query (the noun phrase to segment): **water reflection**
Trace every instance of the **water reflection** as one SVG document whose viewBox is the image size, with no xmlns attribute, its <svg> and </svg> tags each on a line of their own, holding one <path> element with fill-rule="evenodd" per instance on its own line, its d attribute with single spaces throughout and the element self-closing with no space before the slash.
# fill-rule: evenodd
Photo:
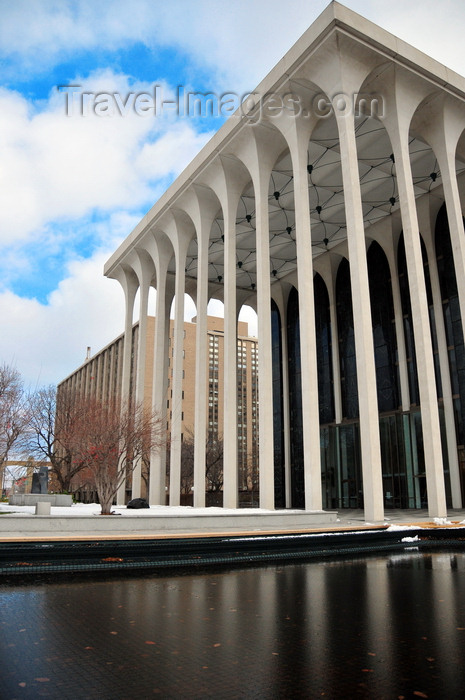
<svg viewBox="0 0 465 700">
<path fill-rule="evenodd" d="M 421 697 L 454 699 L 463 697 L 465 674 L 461 664 L 465 645 L 465 556 L 464 552 L 423 554 L 413 551 L 406 554 L 262 568 L 175 577 L 157 577 L 2 588 L 0 592 L 0 650 L 2 657 L 2 698 L 143 698 L 155 695 L 166 698 L 398 698 Z"/>
</svg>

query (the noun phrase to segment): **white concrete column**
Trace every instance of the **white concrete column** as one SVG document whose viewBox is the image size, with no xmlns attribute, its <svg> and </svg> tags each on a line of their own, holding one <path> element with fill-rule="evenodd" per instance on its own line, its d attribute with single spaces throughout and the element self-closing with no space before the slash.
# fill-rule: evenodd
<svg viewBox="0 0 465 700">
<path fill-rule="evenodd" d="M 308 109 L 304 109 L 302 114 L 306 115 L 303 119 L 289 111 L 281 113 L 278 118 L 273 118 L 273 123 L 280 131 L 289 149 L 292 161 L 293 176 L 297 263 L 297 283 L 299 302 L 299 313 L 303 435 L 305 508 L 311 510 L 320 510 L 322 506 L 321 461 L 318 386 L 313 267 L 310 214 L 308 187 L 307 155 L 310 136 L 318 121 L 310 107 L 309 96 L 304 89 L 300 95 Z M 290 443 L 286 448 L 287 469 L 286 474 L 286 502 L 289 507 L 291 501 L 290 456 Z M 286 361 L 285 418 L 287 424 L 285 434 L 289 443 L 289 401 L 288 370 Z M 289 85 L 290 92 L 295 88 Z"/>
<path fill-rule="evenodd" d="M 287 304 L 283 304 L 281 312 L 281 336 L 282 358 L 282 380 L 283 402 L 283 417 L 284 439 L 284 463 L 285 481 L 284 485 L 285 491 L 285 502 L 286 508 L 291 508 L 291 456 L 290 433 L 290 413 L 289 390 L 289 366 L 288 349 L 287 326 Z"/>
<path fill-rule="evenodd" d="M 237 415 L 237 313 L 236 290 L 236 224 L 237 198 L 230 195 L 224 213 L 224 361 L 224 405 L 223 414 L 224 418 L 223 447 L 224 472 L 223 479 L 223 507 L 228 508 L 238 508 L 238 480 Z"/>
<path fill-rule="evenodd" d="M 427 250 L 432 297 L 433 297 L 434 314 L 442 390 L 447 446 L 452 502 L 452 508 L 462 508 L 462 503 L 459 468 L 456 431 L 449 363 L 449 357 L 445 327 L 441 292 L 434 243 L 434 234 L 432 229 L 429 208 L 429 199 L 425 198 L 419 207 L 419 220 L 424 237 L 425 245 Z"/>
<path fill-rule="evenodd" d="M 396 250 L 391 239 L 391 243 L 388 249 L 383 248 L 387 258 L 390 269 L 393 304 L 395 324 L 400 388 L 402 411 L 410 411 L 410 395 L 408 377 L 407 358 L 401 297 L 399 281 Z"/>
<path fill-rule="evenodd" d="M 133 272 L 124 270 L 118 278 L 123 287 L 125 295 L 125 325 L 123 347 L 121 394 L 122 409 L 125 410 L 131 400 L 130 393 L 131 358 L 132 348 L 132 331 L 133 321 L 134 303 L 138 285 L 137 278 Z M 119 486 L 116 497 L 118 505 L 125 505 L 125 492 L 126 486 L 125 481 Z"/>
<path fill-rule="evenodd" d="M 268 198 L 269 172 L 261 172 L 254 182 L 255 188 L 256 219 L 257 281 L 258 347 L 259 420 L 259 459 L 260 507 L 267 509 L 274 509 L 274 461 L 273 438 L 273 403 L 272 380 L 271 308 L 270 280 L 269 220 L 268 209 Z"/>
<path fill-rule="evenodd" d="M 307 164 L 307 149 L 291 150 L 293 163 L 297 267 L 298 281 L 300 341 L 303 442 L 304 456 L 305 504 L 306 510 L 322 510 L 322 504 L 320 431 L 318 389 L 317 356 L 313 270 Z"/>
<path fill-rule="evenodd" d="M 331 356 L 333 377 L 334 397 L 335 421 L 337 425 L 342 422 L 342 402 L 341 385 L 340 368 L 338 327 L 337 318 L 337 312 L 335 294 L 335 280 L 331 274 L 331 285 L 327 287 L 328 291 L 331 329 Z"/>
<path fill-rule="evenodd" d="M 379 521 L 384 519 L 381 457 L 375 365 L 370 298 L 362 206 L 353 115 L 337 113 L 337 121 L 339 134 L 349 255 L 355 341 L 360 427 L 360 432 L 365 518 L 369 521 Z"/>
<path fill-rule="evenodd" d="M 428 307 L 419 230 L 412 177 L 408 144 L 408 130 L 398 123 L 392 128 L 388 129 L 394 153 L 406 255 L 413 323 L 421 408 L 422 427 L 428 498 L 428 508 L 430 517 L 443 517 L 447 514 L 445 494 L 440 428 Z"/>
<path fill-rule="evenodd" d="M 208 384 L 207 361 L 208 354 L 207 331 L 208 277 L 208 250 L 211 222 L 201 221 L 200 229 L 197 233 L 198 251 L 197 284 L 197 295 L 196 304 L 197 308 L 196 331 L 196 372 L 195 413 L 194 424 L 195 428 L 194 449 L 194 487 L 193 502 L 195 507 L 201 508 L 205 507 L 205 489 L 207 422 L 207 400 Z"/>
<path fill-rule="evenodd" d="M 148 301 L 150 285 L 150 281 L 147 275 L 143 274 L 140 284 L 140 300 L 138 340 L 137 359 L 137 370 L 135 378 L 135 402 L 138 406 L 144 402 L 145 375 L 147 338 L 147 327 Z M 142 458 L 138 457 L 132 473 L 132 484 L 131 499 L 140 498 L 141 494 L 141 484 Z"/>
<path fill-rule="evenodd" d="M 127 298 L 126 301 L 126 307 L 125 324 L 123 350 L 122 375 L 122 386 L 121 390 L 122 394 L 122 398 L 129 399 L 131 371 L 132 335 L 133 337 L 133 324 L 134 302 L 137 289 L 136 287 Z"/>
<path fill-rule="evenodd" d="M 437 159 L 442 182 L 449 226 L 462 322 L 465 337 L 465 236 L 462 210 L 457 180 L 455 156 L 458 141 L 465 128 L 465 118 L 463 104 L 450 97 L 442 97 L 439 104 L 432 104 L 432 111 L 427 113 L 424 119 L 426 123 L 422 130 Z"/>
<path fill-rule="evenodd" d="M 448 353 L 444 322 L 442 302 L 436 261 L 433 256 L 429 256 L 429 266 L 434 308 L 436 330 L 441 378 L 446 435 L 452 502 L 452 508 L 462 508 L 462 503 L 457 445 L 457 440 L 450 374 Z"/>
<path fill-rule="evenodd" d="M 257 124 L 243 133 L 238 140 L 236 155 L 245 164 L 252 178 L 255 199 L 256 243 L 256 288 L 258 327 L 258 382 L 259 404 L 259 464 L 260 508 L 274 509 L 274 461 L 273 418 L 272 355 L 271 328 L 271 283 L 268 194 L 272 169 L 278 157 L 286 146 L 286 141 L 279 132 L 270 125 Z"/>
<path fill-rule="evenodd" d="M 167 290 L 167 276 L 166 269 L 167 261 L 163 260 L 157 267 L 157 288 L 154 345 L 153 385 L 152 394 L 152 406 L 154 413 L 162 421 L 162 425 L 166 426 L 167 414 L 166 403 L 167 399 L 168 377 L 168 362 L 169 350 L 168 346 L 169 332 L 169 315 L 172 296 Z M 151 451 L 150 468 L 149 503 L 153 505 L 165 505 L 166 497 L 165 487 L 166 483 L 166 446 L 162 446 Z"/>
<path fill-rule="evenodd" d="M 181 239 L 177 248 L 176 263 L 175 294 L 174 345 L 172 383 L 172 409 L 171 432 L 169 502 L 171 506 L 178 506 L 180 502 L 181 476 L 181 460 L 182 406 L 183 365 L 184 337 L 184 317 L 185 271 L 187 243 Z"/>
<path fill-rule="evenodd" d="M 224 296 L 224 356 L 223 397 L 223 507 L 236 508 L 238 503 L 238 454 L 237 431 L 237 315 L 236 264 L 236 222 L 238 202 L 245 186 L 250 180 L 250 174 L 246 169 L 243 162 L 235 157 L 219 157 L 212 165 L 211 169 L 203 173 L 204 183 L 217 195 L 217 204 L 216 211 L 211 213 L 214 218 L 220 202 L 224 223 L 224 270 L 223 274 Z M 243 150 L 247 157 L 253 152 L 248 141 Z M 256 159 L 252 155 L 252 162 Z"/>
<path fill-rule="evenodd" d="M 457 285 L 458 295 L 462 321 L 462 327 L 465 337 L 465 237 L 462 211 L 455 168 L 455 160 L 450 153 L 441 153 L 437 156 L 440 163 L 441 174 L 443 181 L 443 186 L 447 212 Z"/>
</svg>

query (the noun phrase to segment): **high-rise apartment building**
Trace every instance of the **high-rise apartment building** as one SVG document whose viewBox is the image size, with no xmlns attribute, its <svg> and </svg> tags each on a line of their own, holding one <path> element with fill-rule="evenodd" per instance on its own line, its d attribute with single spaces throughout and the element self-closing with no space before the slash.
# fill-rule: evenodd
<svg viewBox="0 0 465 700">
<path fill-rule="evenodd" d="M 237 343 L 238 456 L 238 470 L 239 488 L 244 491 L 256 488 L 258 477 L 258 388 L 257 365 L 257 339 L 248 336 L 248 323 L 239 321 Z M 85 396 L 94 396 L 102 400 L 122 393 L 124 335 L 122 334 L 93 356 L 88 348 L 86 361 L 58 385 L 58 391 L 67 389 Z M 205 359 L 208 375 L 208 385 L 205 397 L 208 413 L 207 436 L 209 440 L 222 441 L 223 434 L 224 319 L 210 316 L 207 320 L 208 353 Z M 184 322 L 183 376 L 182 381 L 182 426 L 181 441 L 194 435 L 196 336 L 196 326 L 194 318 L 192 323 Z M 155 318 L 150 315 L 147 319 L 144 384 L 144 400 L 150 406 L 152 402 Z M 171 320 L 168 342 L 168 383 L 166 399 L 167 433 L 170 437 L 173 409 L 173 395 L 172 386 L 174 322 Z M 132 327 L 131 367 L 129 388 L 130 396 L 135 396 L 136 380 L 138 371 L 137 360 L 139 353 L 139 322 Z"/>
</svg>

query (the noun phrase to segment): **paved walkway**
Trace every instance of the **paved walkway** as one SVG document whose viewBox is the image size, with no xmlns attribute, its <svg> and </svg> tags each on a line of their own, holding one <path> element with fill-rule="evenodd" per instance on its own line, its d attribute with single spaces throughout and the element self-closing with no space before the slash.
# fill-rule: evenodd
<svg viewBox="0 0 465 700">
<path fill-rule="evenodd" d="M 442 521 L 442 519 L 435 519 L 429 516 L 427 509 L 411 510 L 394 510 L 386 509 L 384 520 L 385 524 L 394 525 L 428 523 L 434 525 L 436 521 Z M 338 511 L 338 526 L 362 525 L 367 524 L 365 518 L 363 510 L 350 510 L 347 509 Z M 448 509 L 447 521 L 455 523 L 465 521 L 465 509 Z"/>
<path fill-rule="evenodd" d="M 99 528 L 99 518 L 92 517 L 89 526 L 82 527 L 83 523 L 79 515 L 74 515 L 71 509 L 60 509 L 60 514 L 52 515 L 52 521 L 44 530 L 40 531 L 39 524 L 30 513 L 22 513 L 27 516 L 11 519 L 6 516 L 1 516 L 1 524 L 0 541 L 61 540 L 85 540 L 92 538 L 120 540 L 135 539 L 208 536 L 231 534 L 258 535 L 267 532 L 332 532 L 392 526 L 417 526 L 439 528 L 447 528 L 460 523 L 465 528 L 465 509 L 457 510 L 450 509 L 446 518 L 431 518 L 426 510 L 386 510 L 384 521 L 380 523 L 366 522 L 363 510 L 338 510 L 336 522 L 298 525 L 284 527 L 277 519 L 276 524 L 254 523 L 227 526 L 225 521 L 220 517 L 206 527 L 199 527 L 198 523 L 188 522 L 188 518 L 183 518 L 182 526 L 175 529 L 165 525 L 161 527 L 158 523 L 138 520 L 145 514 L 141 511 L 122 512 L 123 518 L 118 518 L 118 528 L 108 528 L 109 521 L 105 522 L 105 528 Z M 68 519 L 76 519 L 76 529 L 70 527 Z M 66 527 L 59 525 L 62 518 L 67 520 Z M 136 516 L 129 520 L 130 515 Z M 79 519 L 81 526 L 77 527 Z"/>
</svg>

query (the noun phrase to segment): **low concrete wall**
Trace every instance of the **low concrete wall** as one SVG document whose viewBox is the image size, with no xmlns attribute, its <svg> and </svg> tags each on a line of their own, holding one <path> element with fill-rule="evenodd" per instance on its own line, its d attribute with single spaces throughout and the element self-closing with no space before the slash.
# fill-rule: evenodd
<svg viewBox="0 0 465 700">
<path fill-rule="evenodd" d="M 19 506 L 34 506 L 41 502 L 47 502 L 51 504 L 51 506 L 57 506 L 64 507 L 71 506 L 73 503 L 71 495 L 63 494 L 17 494 L 9 497 L 9 504 Z"/>
<path fill-rule="evenodd" d="M 49 502 L 39 501 L 35 506 L 35 514 L 37 515 L 46 516 L 46 515 L 50 516 L 51 514 L 51 505 Z"/>
<path fill-rule="evenodd" d="M 29 536 L 63 535 L 96 536 L 108 534 L 125 535 L 167 533 L 196 533 L 232 531 L 303 530 L 337 522 L 337 512 L 311 511 L 281 511 L 262 513 L 254 509 L 252 512 L 240 511 L 235 514 L 214 514 L 189 512 L 189 514 L 117 515 L 108 516 L 92 515 L 63 517 L 59 515 L 44 516 L 7 514 L 0 516 L 0 537 L 16 536 L 20 535 Z"/>
</svg>

